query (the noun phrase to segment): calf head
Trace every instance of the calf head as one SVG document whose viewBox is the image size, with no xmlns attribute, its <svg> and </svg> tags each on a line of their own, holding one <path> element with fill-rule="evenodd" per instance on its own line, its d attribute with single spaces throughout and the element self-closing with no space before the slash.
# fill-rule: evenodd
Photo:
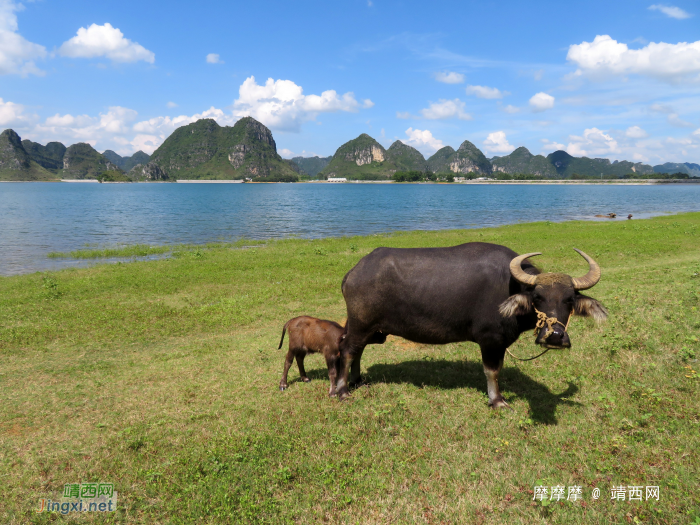
<svg viewBox="0 0 700 525">
<path fill-rule="evenodd" d="M 570 317 L 576 315 L 592 318 L 597 321 L 604 321 L 607 316 L 607 310 L 596 300 L 581 294 L 580 291 L 593 287 L 600 280 L 601 274 L 600 266 L 590 257 L 580 250 L 576 250 L 589 264 L 589 272 L 583 277 L 573 278 L 566 274 L 558 273 L 546 273 L 535 275 L 525 272 L 521 266 L 523 260 L 542 253 L 530 253 L 516 257 L 510 263 L 511 275 L 518 281 L 526 286 L 523 292 L 511 296 L 499 306 L 499 310 L 504 317 L 523 315 L 535 311 L 538 318 L 538 323 L 536 343 L 549 348 L 569 348 L 571 344 L 567 329 Z"/>
</svg>

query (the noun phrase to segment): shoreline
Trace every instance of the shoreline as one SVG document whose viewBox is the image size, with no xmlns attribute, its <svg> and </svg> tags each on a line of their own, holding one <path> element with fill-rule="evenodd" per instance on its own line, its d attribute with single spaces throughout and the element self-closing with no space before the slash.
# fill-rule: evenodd
<svg viewBox="0 0 700 525">
<path fill-rule="evenodd" d="M 32 274 L 36 272 L 59 271 L 71 268 L 86 268 L 101 264 L 109 264 L 167 259 L 171 257 L 175 251 L 203 248 L 210 246 L 227 246 L 231 247 L 244 241 L 252 245 L 241 246 L 242 249 L 255 248 L 279 241 L 294 239 L 313 242 L 320 241 L 335 240 L 345 238 L 367 238 L 379 236 L 390 236 L 430 232 L 436 234 L 443 234 L 447 232 L 462 231 L 488 230 L 514 226 L 531 225 L 540 223 L 563 224 L 576 222 L 589 223 L 630 222 L 624 214 L 618 214 L 617 217 L 600 217 L 592 216 L 584 218 L 571 218 L 560 221 L 540 220 L 525 222 L 517 222 L 486 226 L 482 225 L 472 227 L 464 226 L 456 228 L 430 229 L 389 230 L 376 233 L 367 233 L 352 235 L 334 235 L 318 237 L 294 237 L 240 238 L 226 242 L 205 242 L 201 244 L 190 244 L 184 243 L 148 245 L 153 249 L 167 248 L 167 250 L 142 256 L 113 254 L 105 257 L 71 257 L 66 255 L 70 252 L 58 252 L 50 258 L 46 253 L 43 259 L 54 261 L 55 265 L 48 265 L 44 269 L 28 268 L 19 272 L 4 273 L 0 272 L 0 279 L 9 277 Z M 632 219 L 636 222 L 650 220 L 655 218 L 699 214 L 700 210 L 692 211 L 647 213 Z M 131 246 L 138 245 L 123 245 L 118 249 L 127 249 Z M 95 248 L 82 250 L 78 249 L 74 251 L 93 251 Z M 110 249 L 109 245 L 97 249 Z"/>
<path fill-rule="evenodd" d="M 323 180 L 299 180 L 296 184 L 329 184 L 333 185 L 354 184 L 403 184 L 462 185 L 607 185 L 626 186 L 677 184 L 700 184 L 700 178 L 695 179 L 630 179 L 626 180 L 614 179 L 590 180 L 469 180 L 452 182 L 432 181 L 398 182 L 391 180 L 379 180 L 375 181 L 355 180 L 340 182 L 331 182 Z M 226 180 L 212 179 L 206 180 L 196 179 L 192 180 L 184 179 L 173 181 L 106 181 L 102 184 L 166 184 L 170 183 L 191 184 L 295 184 L 288 182 L 245 182 L 241 180 Z M 0 181 L 1 183 L 100 183 L 95 179 L 62 179 L 53 181 Z"/>
</svg>

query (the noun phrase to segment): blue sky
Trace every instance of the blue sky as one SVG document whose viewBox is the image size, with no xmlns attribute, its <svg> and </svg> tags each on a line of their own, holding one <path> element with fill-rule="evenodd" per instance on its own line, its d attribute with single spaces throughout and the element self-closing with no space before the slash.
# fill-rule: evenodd
<svg viewBox="0 0 700 525">
<path fill-rule="evenodd" d="M 539 155 L 562 149 L 574 155 L 646 162 L 700 162 L 700 2 L 611 1 L 565 2 L 441 2 L 373 0 L 326 2 L 166 2 L 42 0 L 30 1 L 0 0 L 0 129 L 13 128 L 23 137 L 38 141 L 89 142 L 100 151 L 112 149 L 126 156 L 140 149 L 150 153 L 177 127 L 204 117 L 214 118 L 222 125 L 233 125 L 237 119 L 250 114 L 271 128 L 282 156 L 332 155 L 341 144 L 366 132 L 388 147 L 397 138 L 418 148 L 427 157 L 446 144 L 455 148 L 468 139 L 490 156 L 507 154 L 520 145 Z"/>
</svg>

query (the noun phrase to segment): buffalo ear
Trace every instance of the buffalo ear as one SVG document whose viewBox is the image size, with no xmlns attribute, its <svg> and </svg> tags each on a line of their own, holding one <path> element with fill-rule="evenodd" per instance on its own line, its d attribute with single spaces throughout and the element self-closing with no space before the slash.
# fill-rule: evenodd
<svg viewBox="0 0 700 525">
<path fill-rule="evenodd" d="M 576 294 L 575 299 L 574 314 L 580 316 L 593 318 L 597 322 L 601 322 L 607 319 L 608 313 L 601 303 L 594 299 L 581 294 Z"/>
<path fill-rule="evenodd" d="M 503 317 L 510 317 L 519 315 L 523 315 L 531 311 L 532 307 L 532 303 L 529 295 L 523 294 L 515 294 L 506 299 L 499 307 L 499 311 Z"/>
</svg>

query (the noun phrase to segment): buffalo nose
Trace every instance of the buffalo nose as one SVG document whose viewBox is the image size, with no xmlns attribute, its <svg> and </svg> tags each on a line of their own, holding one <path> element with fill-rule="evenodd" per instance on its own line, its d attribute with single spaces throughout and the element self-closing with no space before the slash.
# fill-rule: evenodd
<svg viewBox="0 0 700 525">
<path fill-rule="evenodd" d="M 548 337 L 545 337 L 546 332 L 546 328 L 542 328 L 539 333 L 536 342 L 538 344 L 551 345 L 557 347 L 566 348 L 570 348 L 571 344 L 569 336 L 567 332 L 560 330 L 555 329 Z"/>
</svg>

